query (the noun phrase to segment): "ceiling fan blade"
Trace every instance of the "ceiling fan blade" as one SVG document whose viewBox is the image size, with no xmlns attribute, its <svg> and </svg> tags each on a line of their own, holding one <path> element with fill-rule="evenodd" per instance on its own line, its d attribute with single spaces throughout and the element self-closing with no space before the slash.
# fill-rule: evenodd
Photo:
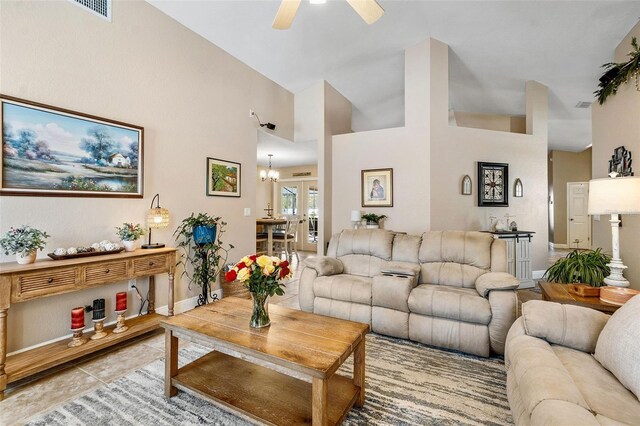
<svg viewBox="0 0 640 426">
<path fill-rule="evenodd" d="M 300 4 L 301 0 L 282 0 L 276 16 L 272 24 L 272 28 L 277 29 L 289 29 L 296 14 L 298 8 Z"/>
<path fill-rule="evenodd" d="M 377 21 L 384 13 L 384 9 L 374 0 L 346 0 L 349 4 L 361 17 L 366 23 L 370 25 Z"/>
</svg>

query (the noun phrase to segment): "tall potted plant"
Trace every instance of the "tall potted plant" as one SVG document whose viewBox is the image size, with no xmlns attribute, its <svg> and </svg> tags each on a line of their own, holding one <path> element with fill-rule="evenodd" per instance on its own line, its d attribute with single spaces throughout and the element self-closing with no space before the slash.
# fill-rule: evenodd
<svg viewBox="0 0 640 426">
<path fill-rule="evenodd" d="M 608 264 L 611 258 L 607 254 L 603 253 L 601 247 L 594 250 L 577 249 L 555 262 L 545 273 L 543 278 L 551 282 L 565 283 L 569 284 L 574 283 L 582 283 L 587 284 L 593 287 L 599 287 L 604 285 L 604 278 L 610 274 L 610 270 Z"/>
<path fill-rule="evenodd" d="M 34 262 L 36 258 L 37 250 L 42 250 L 46 245 L 46 240 L 49 236 L 47 233 L 31 227 L 26 224 L 17 228 L 11 228 L 0 240 L 0 246 L 6 255 L 12 254 L 16 254 L 16 259 L 19 264 L 29 264 Z"/>
<path fill-rule="evenodd" d="M 198 307 L 207 304 L 210 296 L 211 283 L 216 281 L 228 257 L 228 252 L 235 247 L 229 244 L 225 245 L 222 240 L 226 224 L 221 217 L 215 217 L 205 213 L 192 214 L 183 220 L 174 233 L 175 238 L 182 253 L 177 265 L 184 265 L 183 276 L 187 276 L 191 284 L 195 284 L 201 288 L 201 293 L 198 297 Z"/>
</svg>

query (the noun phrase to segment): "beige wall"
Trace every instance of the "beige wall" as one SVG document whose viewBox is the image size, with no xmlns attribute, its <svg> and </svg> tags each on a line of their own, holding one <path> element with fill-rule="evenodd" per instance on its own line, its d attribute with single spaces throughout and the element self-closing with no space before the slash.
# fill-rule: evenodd
<svg viewBox="0 0 640 426">
<path fill-rule="evenodd" d="M 460 127 L 465 127 L 489 130 L 517 133 L 526 133 L 526 118 L 524 117 L 501 115 L 487 114 L 468 112 L 461 112 L 457 111 L 454 113 L 456 125 Z"/>
<path fill-rule="evenodd" d="M 453 126 L 449 126 L 448 46 L 436 40 L 431 39 L 405 50 L 405 127 L 335 136 L 333 140 L 334 182 L 340 182 L 341 191 L 334 191 L 333 200 L 334 232 L 351 226 L 349 212 L 360 205 L 360 170 L 381 167 L 394 167 L 394 208 L 367 209 L 390 217 L 385 223 L 387 229 L 417 233 L 430 229 L 486 230 L 489 226 L 488 216 L 502 216 L 507 212 L 516 216 L 520 229 L 537 232 L 533 242 L 533 270 L 546 269 L 547 253 L 547 88 L 536 82 L 526 82 L 528 135 Z M 524 198 L 510 197 L 510 208 L 487 208 L 477 207 L 476 161 L 507 162 L 510 166 L 510 194 L 516 177 L 520 177 L 524 185 Z M 474 183 L 472 196 L 460 196 L 460 180 L 465 173 L 471 175 Z"/>
<path fill-rule="evenodd" d="M 640 171 L 636 162 L 640 152 L 640 94 L 636 89 L 635 85 L 632 81 L 619 87 L 617 94 L 610 96 L 602 107 L 595 101 L 592 106 L 593 146 L 592 162 L 593 178 L 599 178 L 606 177 L 608 172 L 608 161 L 611 157 L 615 148 L 622 145 L 627 149 L 631 151 L 634 158 L 633 168 L 637 177 Z M 627 215 L 622 218 L 623 226 L 620 230 L 620 248 L 622 260 L 628 267 L 624 274 L 630 282 L 632 288 L 640 289 L 640 253 L 637 248 L 640 231 L 640 217 Z M 593 247 L 603 247 L 606 251 L 611 252 L 611 230 L 607 217 L 602 216 L 599 221 L 593 219 Z M 640 22 L 629 33 L 621 42 L 615 50 L 615 62 L 627 61 L 632 36 L 640 38 Z"/>
<path fill-rule="evenodd" d="M 170 229 L 154 232 L 154 239 L 173 245 L 172 233 L 181 219 L 193 212 L 203 211 L 222 216 L 229 223 L 226 241 L 236 246 L 231 255 L 232 260 L 253 251 L 256 204 L 256 123 L 247 117 L 248 108 L 256 110 L 262 120 L 278 123 L 276 134 L 288 139 L 293 139 L 293 94 L 287 91 L 144 2 L 114 2 L 112 23 L 84 11 L 70 2 L 2 2 L 0 18 L 0 93 L 145 126 L 145 198 L 140 200 L 73 198 L 0 197 L 0 231 L 4 233 L 9 227 L 26 223 L 45 230 L 52 235 L 46 250 L 115 238 L 114 227 L 124 221 L 143 222 L 152 197 L 160 192 L 162 205 L 171 211 Z M 126 282 L 105 287 L 13 305 L 9 317 L 9 351 L 68 334 L 69 312 L 72 307 L 89 304 L 96 297 L 107 298 L 107 311 L 113 311 L 113 294 L 126 288 Z M 208 155 L 242 163 L 242 198 L 205 197 L 205 159 Z M 198 292 L 189 289 L 186 279 L 177 279 L 177 301 L 194 296 Z M 167 279 L 161 276 L 158 281 L 158 307 L 166 304 Z M 243 217 L 244 207 L 252 207 L 253 217 Z M 130 294 L 128 302 L 135 308 L 134 298 Z M 142 288 L 146 288 L 146 280 L 139 280 Z M 2 255 L 1 261 L 13 260 Z"/>
<path fill-rule="evenodd" d="M 549 157 L 552 170 L 551 191 L 550 196 L 553 202 L 550 206 L 550 211 L 553 216 L 553 229 L 550 238 L 550 242 L 557 244 L 567 244 L 567 183 L 572 182 L 588 182 L 591 178 L 592 149 L 589 148 L 581 152 L 571 152 L 554 150 L 550 152 Z M 587 248 L 584 245 L 580 248 Z"/>
</svg>

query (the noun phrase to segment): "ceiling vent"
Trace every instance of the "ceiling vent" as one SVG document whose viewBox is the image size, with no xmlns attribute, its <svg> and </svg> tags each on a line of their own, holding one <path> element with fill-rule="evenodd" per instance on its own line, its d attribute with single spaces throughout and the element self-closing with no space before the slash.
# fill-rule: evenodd
<svg viewBox="0 0 640 426">
<path fill-rule="evenodd" d="M 75 4 L 109 21 L 111 21 L 112 11 L 112 0 L 70 0 Z"/>
<path fill-rule="evenodd" d="M 576 108 L 580 108 L 585 109 L 590 107 L 592 103 L 593 102 L 579 101 L 575 106 Z"/>
</svg>

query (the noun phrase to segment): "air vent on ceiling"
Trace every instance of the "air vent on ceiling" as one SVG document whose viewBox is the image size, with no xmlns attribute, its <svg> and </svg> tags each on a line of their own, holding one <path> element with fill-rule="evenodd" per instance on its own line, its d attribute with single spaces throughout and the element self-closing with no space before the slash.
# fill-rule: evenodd
<svg viewBox="0 0 640 426">
<path fill-rule="evenodd" d="M 111 22 L 112 10 L 112 0 L 70 0 L 75 4 Z"/>
<path fill-rule="evenodd" d="M 575 107 L 577 108 L 581 108 L 585 109 L 590 107 L 592 103 L 592 102 L 581 101 L 577 103 Z"/>
</svg>

